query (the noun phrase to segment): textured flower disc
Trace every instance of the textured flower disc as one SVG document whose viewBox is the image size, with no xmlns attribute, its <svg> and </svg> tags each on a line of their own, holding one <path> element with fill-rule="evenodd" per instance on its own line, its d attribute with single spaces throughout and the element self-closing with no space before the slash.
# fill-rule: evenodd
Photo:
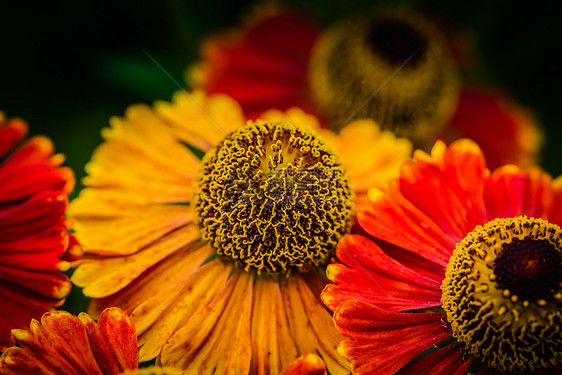
<svg viewBox="0 0 562 375">
<path fill-rule="evenodd" d="M 446 124 L 455 110 L 458 96 L 458 78 L 445 39 L 434 25 L 418 15 L 399 12 L 379 12 L 373 15 L 361 17 L 336 26 L 321 36 L 312 55 L 309 78 L 312 97 L 334 127 L 339 127 L 354 119 L 372 118 L 384 127 L 395 131 L 398 135 L 410 137 L 421 142 L 426 141 Z"/>
<path fill-rule="evenodd" d="M 517 218 L 496 219 L 483 226 L 478 226 L 458 244 L 448 265 L 442 288 L 443 292 L 442 303 L 455 337 L 466 345 L 467 352 L 475 356 L 481 356 L 486 364 L 502 371 L 527 371 L 555 365 L 562 359 L 562 230 L 558 226 L 541 219 L 532 219 L 522 216 Z"/>
<path fill-rule="evenodd" d="M 194 206 L 203 239 L 209 241 L 221 257 L 235 261 L 247 271 L 254 270 L 271 274 L 287 273 L 293 268 L 304 272 L 326 262 L 341 236 L 349 230 L 352 207 L 352 195 L 348 179 L 338 158 L 328 146 L 321 142 L 309 131 L 286 122 L 270 123 L 258 121 L 252 122 L 230 134 L 205 156 L 199 175 L 194 200 Z"/>
</svg>

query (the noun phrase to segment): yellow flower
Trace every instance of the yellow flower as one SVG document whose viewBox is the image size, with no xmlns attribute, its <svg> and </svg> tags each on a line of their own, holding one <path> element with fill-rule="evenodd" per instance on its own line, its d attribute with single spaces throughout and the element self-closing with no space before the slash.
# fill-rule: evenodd
<svg viewBox="0 0 562 375">
<path fill-rule="evenodd" d="M 297 109 L 264 112 L 262 120 L 246 122 L 239 104 L 225 95 L 208 96 L 199 90 L 193 93 L 177 92 L 172 103 L 157 102 L 153 108 L 143 105 L 130 106 L 123 118 L 111 118 L 111 127 L 103 131 L 105 142 L 99 146 L 87 167 L 86 187 L 71 205 L 69 213 L 75 223 L 76 234 L 84 248 L 85 256 L 76 262 L 72 280 L 91 298 L 90 313 L 96 315 L 107 306 L 118 306 L 129 313 L 137 329 L 140 362 L 159 356 L 157 363 L 198 373 L 214 369 L 218 373 L 279 373 L 299 356 L 311 353 L 319 354 L 330 373 L 349 373 L 349 363 L 335 351 L 342 338 L 333 327 L 330 314 L 318 298 L 325 283 L 321 270 L 332 254 L 337 240 L 348 231 L 352 221 L 352 195 L 363 199 L 369 186 L 384 187 L 389 179 L 398 175 L 398 165 L 411 155 L 411 144 L 364 121 L 350 124 L 338 135 L 320 129 L 315 118 Z"/>
</svg>

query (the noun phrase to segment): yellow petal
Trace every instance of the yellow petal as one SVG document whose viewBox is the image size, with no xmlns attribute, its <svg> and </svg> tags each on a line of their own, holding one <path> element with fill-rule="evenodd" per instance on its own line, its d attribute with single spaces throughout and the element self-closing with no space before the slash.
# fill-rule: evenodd
<svg viewBox="0 0 562 375">
<path fill-rule="evenodd" d="M 94 259 L 86 259 L 81 262 L 72 276 L 72 280 L 77 286 L 84 287 L 83 293 L 87 296 L 96 298 L 108 296 L 120 290 L 136 278 L 143 272 L 150 267 L 169 256 L 181 248 L 191 243 L 199 238 L 200 234 L 196 225 L 189 225 L 169 234 L 142 250 L 132 255 L 115 257 L 100 260 Z"/>
<path fill-rule="evenodd" d="M 68 213 L 74 221 L 74 228 L 77 238 L 86 252 L 107 255 L 125 255 L 134 253 L 151 243 L 178 228 L 191 222 L 193 217 L 192 209 L 188 206 L 170 205 L 126 206 L 118 206 L 101 201 L 95 202 L 86 202 L 81 198 L 77 198 Z"/>
<path fill-rule="evenodd" d="M 334 146 L 339 154 L 351 180 L 352 185 L 357 192 L 365 192 L 370 187 L 385 188 L 390 180 L 398 177 L 400 165 L 411 157 L 413 147 L 410 141 L 404 138 L 396 138 L 391 131 L 382 131 L 373 120 L 358 120 L 349 124 L 334 138 L 328 139 Z"/>
<path fill-rule="evenodd" d="M 134 197 L 121 197 L 127 201 L 144 197 L 144 201 L 182 201 L 186 202 L 190 200 L 192 190 L 191 186 L 199 168 L 199 160 L 192 152 L 173 135 L 163 121 L 156 116 L 148 106 L 138 105 L 129 107 L 124 118 L 115 117 L 111 119 L 111 128 L 104 129 L 102 133 L 106 141 L 98 147 L 86 169 L 89 175 L 84 180 L 84 184 L 89 187 L 95 187 L 122 193 L 130 192 Z M 120 198 L 119 194 L 114 194 L 116 199 Z"/>
<path fill-rule="evenodd" d="M 299 353 L 319 353 L 325 363 L 329 373 L 334 374 L 346 374 L 350 373 L 349 364 L 346 359 L 337 353 L 337 345 L 344 339 L 337 331 L 333 324 L 331 314 L 321 305 L 319 301 L 310 290 L 302 276 L 294 276 L 283 280 L 282 290 L 284 295 L 286 304 L 292 308 L 287 310 L 290 329 L 298 349 Z"/>
<path fill-rule="evenodd" d="M 199 89 L 192 92 L 179 91 L 174 94 L 173 103 L 159 102 L 155 103 L 155 110 L 168 124 L 175 135 L 187 143 L 205 152 L 217 144 L 228 134 L 239 127 L 245 125 L 245 119 L 240 105 L 233 99 L 225 95 L 217 94 L 208 96 Z"/>
<path fill-rule="evenodd" d="M 297 350 L 290 334 L 289 327 L 285 310 L 291 307 L 283 305 L 281 292 L 277 278 L 272 278 L 265 276 L 258 276 L 255 284 L 254 307 L 252 314 L 252 373 L 278 373 L 282 370 L 297 357 Z"/>
</svg>

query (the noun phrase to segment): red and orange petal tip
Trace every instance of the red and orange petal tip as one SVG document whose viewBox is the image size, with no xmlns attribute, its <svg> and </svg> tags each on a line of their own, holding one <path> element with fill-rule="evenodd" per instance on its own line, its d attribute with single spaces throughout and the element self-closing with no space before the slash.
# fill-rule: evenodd
<svg viewBox="0 0 562 375">
<path fill-rule="evenodd" d="M 29 330 L 14 329 L 12 333 L 20 347 L 13 346 L 5 351 L 0 359 L 0 369 L 2 374 L 61 374 L 76 375 L 85 374 L 116 375 L 128 370 L 136 369 L 138 365 L 136 330 L 130 318 L 121 310 L 117 308 L 108 308 L 102 312 L 97 325 L 88 314 L 82 313 L 77 317 L 65 311 L 57 311 L 45 313 L 39 322 L 32 319 Z"/>
<path fill-rule="evenodd" d="M 5 117 L 3 112 L 0 112 L 0 157 L 4 155 L 9 150 L 17 144 L 20 140 L 24 138 L 28 131 L 26 123 L 20 119 L 13 119 L 7 120 Z"/>
<path fill-rule="evenodd" d="M 325 364 L 322 360 L 318 355 L 309 353 L 301 356 L 294 360 L 280 375 L 321 375 L 326 374 L 326 368 Z"/>
</svg>

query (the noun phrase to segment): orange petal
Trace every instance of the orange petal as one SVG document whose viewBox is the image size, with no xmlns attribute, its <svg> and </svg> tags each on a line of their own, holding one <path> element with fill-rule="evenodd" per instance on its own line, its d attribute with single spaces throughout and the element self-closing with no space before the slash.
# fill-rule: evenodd
<svg viewBox="0 0 562 375">
<path fill-rule="evenodd" d="M 286 312 L 287 306 L 283 304 L 282 295 L 277 278 L 265 276 L 258 276 L 255 283 L 254 300 L 254 305 L 252 313 L 252 366 L 251 373 L 265 374 L 266 373 L 277 373 L 283 370 L 297 355 L 297 350 L 290 333 Z"/>
<path fill-rule="evenodd" d="M 223 286 L 227 279 L 231 268 L 216 262 L 209 262 L 197 271 L 185 272 L 179 277 L 176 276 L 174 280 L 168 279 L 168 287 L 157 292 L 134 310 L 131 316 L 135 322 L 139 336 L 140 355 L 141 361 L 149 360 L 159 354 L 172 335 L 185 325 L 192 315 L 202 306 L 209 304 L 210 302 Z M 199 258 L 198 263 L 201 264 L 206 258 Z M 203 249 L 198 252 L 204 254 L 209 254 Z M 172 273 L 167 273 L 168 277 L 174 277 Z"/>
<path fill-rule="evenodd" d="M 332 374 L 347 374 L 349 371 L 349 363 L 341 356 L 336 351 L 336 347 L 343 338 L 335 329 L 332 321 L 332 317 L 310 290 L 302 277 L 296 276 L 282 280 L 282 291 L 284 295 L 286 306 L 291 306 L 291 309 L 286 309 L 291 333 L 294 339 L 295 344 L 299 353 L 319 353 L 326 364 L 328 371 Z"/>
<path fill-rule="evenodd" d="M 181 282 L 198 270 L 207 258 L 215 251 L 207 246 L 201 246 L 197 243 L 183 248 L 156 265 L 150 268 L 121 290 L 107 297 L 92 299 L 88 309 L 89 314 L 93 316 L 98 316 L 107 306 L 117 306 L 130 313 L 141 304 L 147 301 L 147 296 L 154 297 L 161 293 L 167 294 L 176 289 L 175 285 Z M 139 321 L 137 325 L 141 325 Z"/>
<path fill-rule="evenodd" d="M 324 363 L 320 357 L 314 354 L 307 354 L 299 357 L 290 364 L 280 375 L 321 375 L 326 374 L 326 367 Z"/>
<path fill-rule="evenodd" d="M 249 325 L 251 314 L 252 285 L 253 275 L 245 272 L 238 271 L 232 274 L 228 280 L 217 292 L 209 303 L 200 305 L 183 327 L 173 335 L 163 349 L 161 355 L 162 365 L 180 368 L 199 373 L 217 368 L 222 369 L 219 373 L 225 372 L 228 368 L 227 364 L 238 366 L 241 372 L 247 372 L 250 364 L 249 337 Z M 241 348 L 232 348 L 230 339 L 239 340 L 246 346 Z M 223 361 L 226 352 L 227 361 Z M 235 339 L 236 334 L 241 335 Z M 240 354 L 240 358 L 235 357 Z"/>
</svg>

